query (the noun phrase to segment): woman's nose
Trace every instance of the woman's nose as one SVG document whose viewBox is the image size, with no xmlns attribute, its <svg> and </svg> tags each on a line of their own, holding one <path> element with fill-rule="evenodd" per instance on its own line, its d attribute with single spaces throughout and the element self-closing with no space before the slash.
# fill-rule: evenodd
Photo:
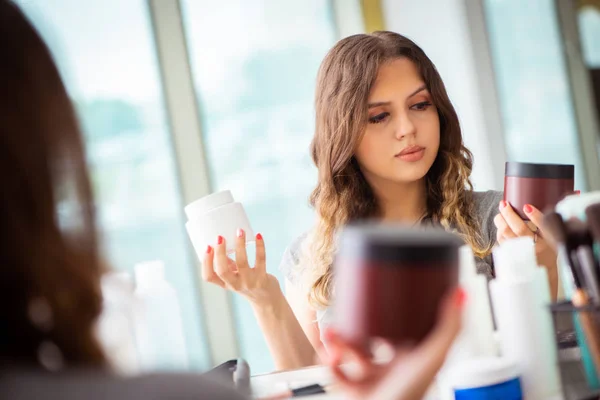
<svg viewBox="0 0 600 400">
<path fill-rule="evenodd" d="M 395 135 L 398 140 L 400 140 L 406 136 L 414 135 L 416 133 L 416 129 L 415 125 L 407 114 L 403 114 L 397 119 L 396 133 Z"/>
</svg>

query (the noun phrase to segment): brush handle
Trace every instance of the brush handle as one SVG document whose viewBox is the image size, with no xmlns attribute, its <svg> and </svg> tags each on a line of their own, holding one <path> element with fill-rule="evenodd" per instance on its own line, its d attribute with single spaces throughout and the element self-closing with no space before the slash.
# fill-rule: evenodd
<svg viewBox="0 0 600 400">
<path fill-rule="evenodd" d="M 600 330 L 594 318 L 594 315 L 587 311 L 578 311 L 579 318 L 586 342 L 591 355 L 595 367 L 597 371 L 600 370 Z M 575 307 L 584 307 L 589 305 L 589 299 L 586 293 L 582 290 L 578 290 L 573 293 L 572 302 Z"/>
<path fill-rule="evenodd" d="M 600 291 L 598 277 L 596 270 L 596 263 L 592 249 L 588 246 L 580 246 L 577 250 L 577 255 L 580 267 L 583 277 L 584 287 L 591 299 L 591 302 L 595 305 L 600 305 Z"/>
</svg>

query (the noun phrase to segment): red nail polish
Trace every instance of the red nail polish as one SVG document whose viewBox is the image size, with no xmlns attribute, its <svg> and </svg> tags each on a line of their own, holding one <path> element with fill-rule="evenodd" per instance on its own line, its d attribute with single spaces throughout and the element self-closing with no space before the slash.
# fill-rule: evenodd
<svg viewBox="0 0 600 400">
<path fill-rule="evenodd" d="M 242 238 L 244 234 L 244 230 L 242 229 L 238 229 L 237 232 L 237 237 L 241 238 L 241 236 Z"/>
<path fill-rule="evenodd" d="M 523 208 L 525 212 L 526 213 L 528 214 L 532 212 L 533 210 L 532 206 L 528 204 L 526 204 Z"/>
<path fill-rule="evenodd" d="M 219 235 L 217 239 L 217 244 L 220 245 L 222 244 L 224 239 L 223 237 Z"/>
<path fill-rule="evenodd" d="M 209 254 L 211 253 L 212 249 L 212 248 L 209 244 L 206 249 L 206 253 Z"/>
<path fill-rule="evenodd" d="M 256 234 L 256 239 L 258 240 L 262 240 L 263 238 L 261 234 L 259 233 Z"/>
<path fill-rule="evenodd" d="M 455 297 L 455 301 L 456 305 L 460 308 L 464 305 L 467 299 L 467 295 L 464 289 L 463 289 L 459 287 L 457 290 Z"/>
</svg>

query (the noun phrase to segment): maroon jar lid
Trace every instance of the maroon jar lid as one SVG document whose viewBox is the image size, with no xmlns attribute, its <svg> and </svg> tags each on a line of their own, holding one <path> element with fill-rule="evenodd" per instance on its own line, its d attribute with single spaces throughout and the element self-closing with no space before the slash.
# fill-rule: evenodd
<svg viewBox="0 0 600 400">
<path fill-rule="evenodd" d="M 348 225 L 343 231 L 340 238 L 337 256 L 341 259 L 354 259 L 363 261 L 380 262 L 388 264 L 395 264 L 399 266 L 415 263 L 420 264 L 427 263 L 440 266 L 458 262 L 458 248 L 465 243 L 458 235 L 446 232 L 442 229 L 429 227 L 411 228 L 396 224 L 368 223 Z"/>
<path fill-rule="evenodd" d="M 554 179 L 567 179 L 574 180 L 574 165 L 564 164 L 540 164 L 532 163 L 510 162 L 506 162 L 505 167 L 505 176 L 529 178 Z"/>
</svg>

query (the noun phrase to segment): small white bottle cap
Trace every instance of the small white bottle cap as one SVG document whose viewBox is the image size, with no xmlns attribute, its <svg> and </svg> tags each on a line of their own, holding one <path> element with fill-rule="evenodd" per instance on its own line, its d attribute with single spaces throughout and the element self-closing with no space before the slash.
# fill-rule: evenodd
<svg viewBox="0 0 600 400">
<path fill-rule="evenodd" d="M 448 374 L 448 384 L 454 389 L 463 389 L 480 388 L 499 384 L 513 380 L 520 377 L 520 371 L 517 364 L 509 359 L 501 357 L 490 357 L 488 358 L 477 358 L 465 361 L 453 366 L 451 370 Z"/>
<path fill-rule="evenodd" d="M 144 289 L 152 287 L 158 282 L 164 281 L 165 277 L 164 263 L 159 260 L 153 260 L 139 263 L 134 266 L 135 275 L 136 283 L 138 289 Z"/>
<path fill-rule="evenodd" d="M 531 237 L 520 237 L 508 240 L 495 248 L 493 252 L 494 263 L 495 265 L 496 278 L 501 281 L 512 280 L 521 280 L 528 279 L 534 273 L 537 266 L 537 261 L 535 251 L 535 243 Z"/>
<path fill-rule="evenodd" d="M 188 220 L 193 220 L 218 207 L 235 202 L 231 192 L 232 191 L 226 190 L 225 191 L 217 192 L 203 197 L 187 205 L 184 209 L 187 216 Z"/>
<path fill-rule="evenodd" d="M 476 267 L 474 256 L 472 249 L 468 245 L 464 245 L 459 248 L 459 280 L 462 284 L 472 279 L 477 276 L 477 272 Z"/>
</svg>

